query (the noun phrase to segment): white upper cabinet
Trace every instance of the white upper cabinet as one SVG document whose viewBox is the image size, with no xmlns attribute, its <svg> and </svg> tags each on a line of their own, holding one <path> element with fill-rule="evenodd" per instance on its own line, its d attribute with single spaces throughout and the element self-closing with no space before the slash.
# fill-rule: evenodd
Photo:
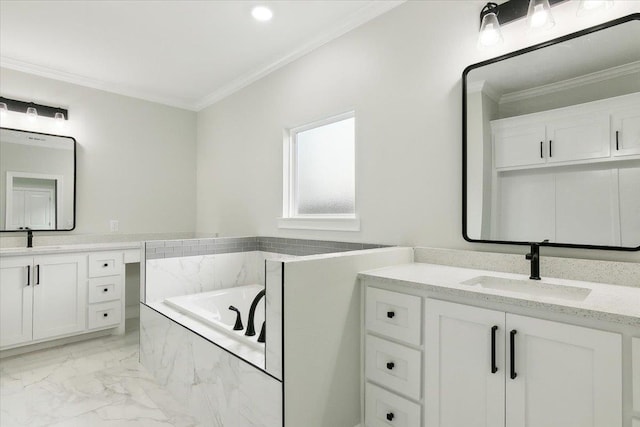
<svg viewBox="0 0 640 427">
<path fill-rule="evenodd" d="M 637 103 L 626 108 L 615 109 L 612 113 L 611 117 L 612 121 L 613 156 L 640 155 L 640 100 Z"/>
<path fill-rule="evenodd" d="M 640 93 L 628 95 L 552 110 L 500 119 L 491 121 L 494 153 L 494 166 L 496 170 L 571 164 L 614 159 L 618 156 L 640 155 Z"/>
<path fill-rule="evenodd" d="M 494 133 L 495 161 L 496 168 L 541 164 L 545 163 L 545 142 L 546 137 L 544 125 L 534 124 L 535 125 L 497 128 Z"/>
<path fill-rule="evenodd" d="M 610 156 L 609 125 L 609 114 L 602 112 L 586 114 L 575 116 L 565 117 L 548 122 L 546 127 L 547 135 L 548 162 L 553 163 L 602 158 Z"/>
</svg>

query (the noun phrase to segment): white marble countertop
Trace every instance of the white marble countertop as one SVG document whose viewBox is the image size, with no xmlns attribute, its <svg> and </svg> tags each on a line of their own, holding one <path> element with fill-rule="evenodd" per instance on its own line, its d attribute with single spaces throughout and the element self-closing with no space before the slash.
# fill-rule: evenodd
<svg viewBox="0 0 640 427">
<path fill-rule="evenodd" d="M 14 247 L 0 248 L 0 256 L 7 256 L 38 255 L 64 253 L 100 251 L 118 250 L 137 249 L 141 249 L 142 242 L 136 241 L 132 242 L 115 242 L 103 243 L 81 244 L 66 244 L 47 246 L 36 246 L 31 248 L 21 247 Z"/>
<path fill-rule="evenodd" d="M 358 277 L 391 284 L 399 284 L 406 288 L 430 292 L 435 294 L 468 297 L 472 297 L 481 301 L 501 303 L 562 313 L 592 319 L 640 326 L 640 287 L 619 286 L 600 283 L 559 279 L 543 277 L 540 282 L 530 280 L 524 275 L 421 263 L 412 263 L 361 272 Z M 567 299 L 546 295 L 532 295 L 521 292 L 503 289 L 489 289 L 461 283 L 481 276 L 487 276 L 524 281 L 535 286 L 556 285 L 590 289 L 589 294 L 583 299 Z"/>
</svg>

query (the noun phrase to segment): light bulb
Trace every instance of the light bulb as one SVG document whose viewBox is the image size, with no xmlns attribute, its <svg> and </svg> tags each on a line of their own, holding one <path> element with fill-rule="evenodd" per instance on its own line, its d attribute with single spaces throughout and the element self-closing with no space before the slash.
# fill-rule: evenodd
<svg viewBox="0 0 640 427">
<path fill-rule="evenodd" d="M 38 114 L 36 108 L 32 107 L 28 107 L 26 113 L 26 114 L 29 119 L 29 120 L 34 121 L 38 116 Z"/>
<path fill-rule="evenodd" d="M 271 20 L 273 16 L 273 12 L 268 8 L 265 6 L 257 6 L 252 9 L 251 13 L 254 19 L 263 22 Z"/>
<path fill-rule="evenodd" d="M 54 116 L 54 120 L 55 119 L 57 123 L 63 123 L 65 119 L 65 117 L 63 113 L 61 112 L 56 112 Z"/>
<path fill-rule="evenodd" d="M 483 16 L 481 26 L 478 43 L 480 47 L 486 47 L 495 45 L 499 44 L 503 42 L 503 38 L 500 27 L 497 17 L 495 13 L 488 13 Z"/>
<path fill-rule="evenodd" d="M 610 9 L 613 5 L 613 0 L 581 0 L 578 6 L 577 15 L 580 16 L 592 13 L 594 11 L 602 9 Z"/>
<path fill-rule="evenodd" d="M 3 102 L 0 102 L 0 115 L 5 116 L 8 110 L 7 104 Z"/>
<path fill-rule="evenodd" d="M 530 29 L 548 29 L 554 26 L 555 22 L 552 16 L 548 0 L 530 0 L 528 11 L 528 23 Z"/>
</svg>

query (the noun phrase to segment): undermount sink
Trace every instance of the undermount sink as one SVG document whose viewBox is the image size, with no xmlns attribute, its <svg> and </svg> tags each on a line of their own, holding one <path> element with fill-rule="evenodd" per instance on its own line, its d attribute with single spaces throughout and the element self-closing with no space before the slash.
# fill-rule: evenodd
<svg viewBox="0 0 640 427">
<path fill-rule="evenodd" d="M 532 296 L 545 297 L 576 301 L 581 301 L 585 300 L 591 291 L 590 289 L 570 286 L 558 285 L 538 281 L 528 280 L 521 280 L 490 276 L 478 276 L 460 283 L 463 285 L 472 286 L 478 288 L 490 290 L 494 290 L 524 294 Z"/>
</svg>

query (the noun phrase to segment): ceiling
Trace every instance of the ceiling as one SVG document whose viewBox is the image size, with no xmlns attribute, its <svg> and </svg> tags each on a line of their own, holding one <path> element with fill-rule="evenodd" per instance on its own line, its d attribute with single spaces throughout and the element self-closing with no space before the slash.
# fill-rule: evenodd
<svg viewBox="0 0 640 427">
<path fill-rule="evenodd" d="M 0 0 L 0 66 L 12 69 L 197 111 L 217 101 L 314 49 L 402 3 L 403 1 L 364 0 L 230 1 L 221 0 L 213 1 L 126 0 L 114 1 L 16 1 Z M 268 22 L 257 22 L 251 16 L 251 9 L 257 4 L 266 5 L 274 11 L 274 18 Z"/>
</svg>

